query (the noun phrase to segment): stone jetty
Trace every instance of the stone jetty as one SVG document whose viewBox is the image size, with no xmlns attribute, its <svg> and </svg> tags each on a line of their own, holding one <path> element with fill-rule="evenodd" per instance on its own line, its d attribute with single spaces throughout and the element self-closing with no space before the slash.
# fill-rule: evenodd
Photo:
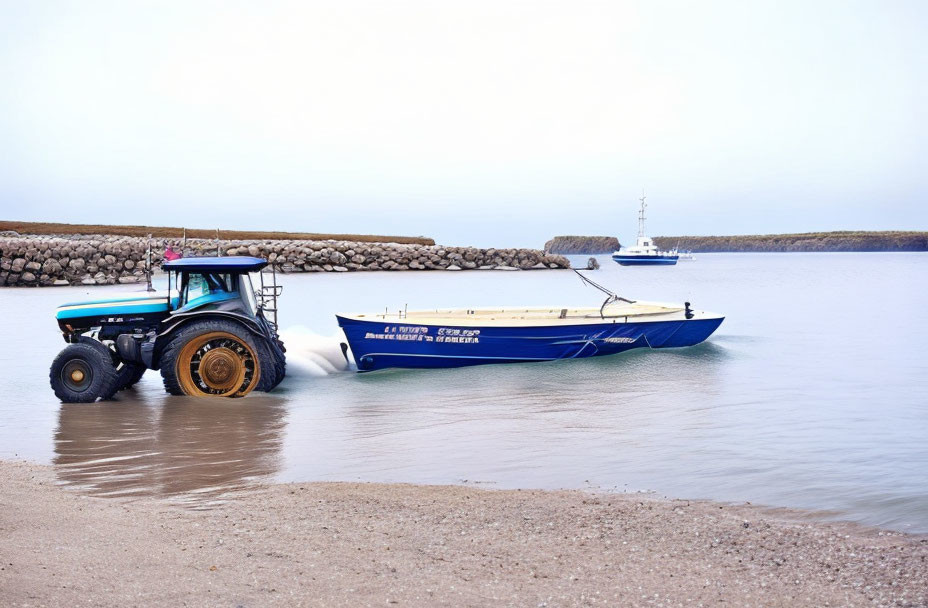
<svg viewBox="0 0 928 608">
<path fill-rule="evenodd" d="M 426 270 L 524 270 L 569 268 L 569 261 L 562 256 L 531 249 L 501 249 L 412 244 L 343 241 L 285 240 L 248 241 L 204 239 L 186 239 L 185 256 L 217 255 L 248 255 L 266 258 L 283 273 Z M 0 286 L 107 285 L 144 282 L 150 241 L 153 274 L 159 272 L 163 254 L 167 247 L 179 252 L 184 245 L 181 238 L 147 238 L 105 235 L 23 235 L 12 233 L 0 233 Z"/>
</svg>

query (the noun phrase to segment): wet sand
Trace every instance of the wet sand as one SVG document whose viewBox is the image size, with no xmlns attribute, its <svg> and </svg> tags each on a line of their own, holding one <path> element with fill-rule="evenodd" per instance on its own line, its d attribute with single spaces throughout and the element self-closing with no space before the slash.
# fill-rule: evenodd
<svg viewBox="0 0 928 608">
<path fill-rule="evenodd" d="M 715 503 L 660 499 L 644 495 L 609 495 L 570 491 L 496 491 L 468 487 L 340 483 L 305 483 L 262 486 L 208 511 L 185 509 L 155 498 L 94 498 L 58 486 L 52 467 L 0 460 L 0 604 L 6 606 L 98 605 L 247 606 L 337 605 L 342 606 L 571 606 L 576 605 L 725 606 L 928 606 L 928 538 L 812 519 L 805 513 Z"/>
</svg>

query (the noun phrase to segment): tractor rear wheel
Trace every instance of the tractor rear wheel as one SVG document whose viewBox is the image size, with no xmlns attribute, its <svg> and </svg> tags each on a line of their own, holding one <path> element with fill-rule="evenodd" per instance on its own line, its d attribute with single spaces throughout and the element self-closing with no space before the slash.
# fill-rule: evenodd
<svg viewBox="0 0 928 608">
<path fill-rule="evenodd" d="M 105 350 L 105 346 L 101 349 L 89 344 L 81 343 L 73 343 L 62 350 L 53 362 L 49 373 L 50 383 L 57 397 L 64 403 L 91 403 L 100 398 L 107 400 L 115 393 L 117 372 L 111 358 Z"/>
<path fill-rule="evenodd" d="M 161 373 L 166 391 L 173 395 L 242 397 L 258 386 L 262 371 L 261 350 L 250 332 L 235 322 L 211 319 L 193 322 L 179 331 L 162 352 L 160 360 Z"/>
</svg>

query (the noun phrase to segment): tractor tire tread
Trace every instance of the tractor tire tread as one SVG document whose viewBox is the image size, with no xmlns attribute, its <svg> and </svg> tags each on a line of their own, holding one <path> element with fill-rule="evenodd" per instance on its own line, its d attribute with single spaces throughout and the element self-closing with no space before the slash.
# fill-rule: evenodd
<svg viewBox="0 0 928 608">
<path fill-rule="evenodd" d="M 269 340 L 265 339 L 260 343 L 261 351 L 260 355 L 262 362 L 262 377 L 256 390 L 264 392 L 268 392 L 277 387 L 284 378 L 286 374 L 286 363 L 285 356 Z"/>
</svg>

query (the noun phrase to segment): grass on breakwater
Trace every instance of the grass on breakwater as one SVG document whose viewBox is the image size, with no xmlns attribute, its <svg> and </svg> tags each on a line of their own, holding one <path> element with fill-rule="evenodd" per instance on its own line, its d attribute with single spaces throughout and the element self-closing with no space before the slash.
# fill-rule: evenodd
<svg viewBox="0 0 928 608">
<path fill-rule="evenodd" d="M 70 235 L 81 234 L 118 235 L 139 237 L 180 238 L 184 237 L 184 227 L 166 227 L 53 223 L 12 221 L 0 220 L 0 231 L 13 231 L 23 235 Z M 431 238 L 398 236 L 318 233 L 271 231 L 252 231 L 218 230 L 218 238 L 225 240 L 320 240 L 435 245 L 435 241 Z M 189 238 L 217 239 L 217 229 L 192 229 L 188 228 L 185 235 Z"/>
</svg>

